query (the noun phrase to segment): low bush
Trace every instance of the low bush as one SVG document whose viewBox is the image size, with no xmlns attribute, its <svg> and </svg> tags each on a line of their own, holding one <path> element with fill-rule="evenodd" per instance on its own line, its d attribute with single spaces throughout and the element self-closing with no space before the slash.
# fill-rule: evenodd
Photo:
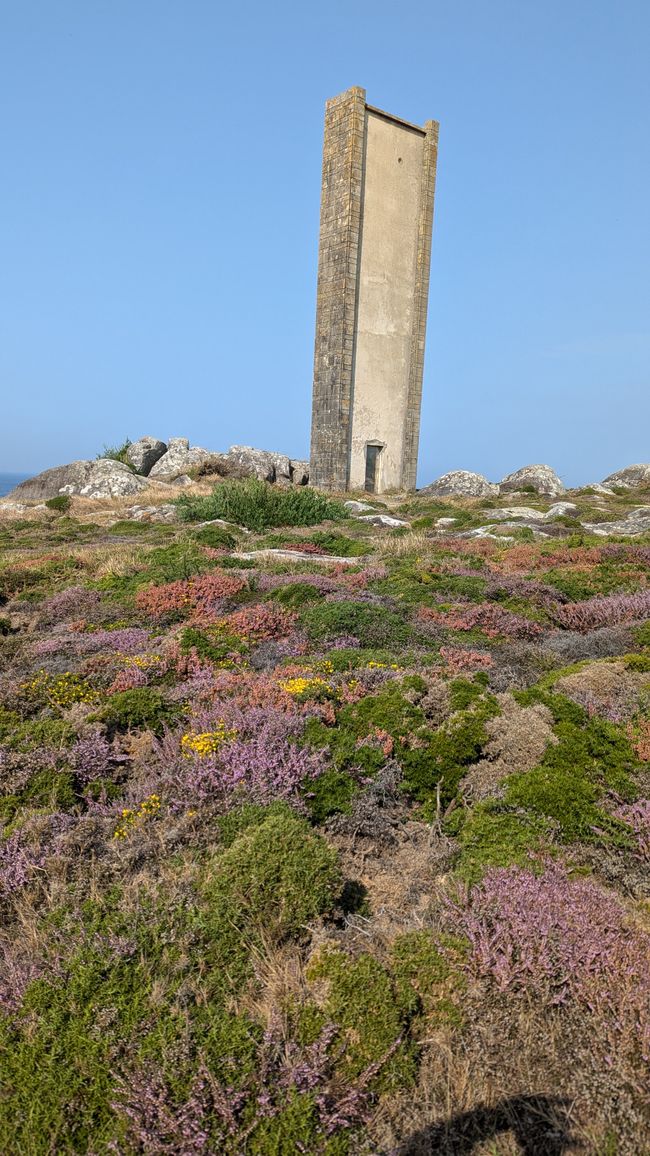
<svg viewBox="0 0 650 1156">
<path fill-rule="evenodd" d="M 227 530 L 223 527 L 215 525 L 208 525 L 196 531 L 193 535 L 194 540 L 204 546 L 214 549 L 222 549 L 229 550 L 234 549 L 237 543 L 237 538 L 235 534 Z"/>
<path fill-rule="evenodd" d="M 128 467 L 133 469 L 128 460 L 127 455 L 128 450 L 132 443 L 131 439 L 127 437 L 121 444 L 116 446 L 104 445 L 103 451 L 97 455 L 97 460 L 106 459 L 117 461 L 130 466 Z"/>
<path fill-rule="evenodd" d="M 64 514 L 67 513 L 71 506 L 72 502 L 70 495 L 66 494 L 60 494 L 46 500 L 45 504 L 48 509 Z"/>
<path fill-rule="evenodd" d="M 531 860 L 533 856 L 539 857 L 543 851 L 548 851 L 553 839 L 554 827 L 546 818 L 521 810 L 517 810 L 495 801 L 487 801 L 474 807 L 463 824 L 459 837 L 460 856 L 455 868 L 459 875 L 471 883 L 480 879 L 485 870 L 490 867 L 527 866 L 531 869 Z"/>
<path fill-rule="evenodd" d="M 156 734 L 161 734 L 165 725 L 178 717 L 178 707 L 165 701 L 160 691 L 145 686 L 113 694 L 108 702 L 92 719 L 105 723 L 110 734 L 120 731 L 145 728 L 152 730 Z"/>
<path fill-rule="evenodd" d="M 328 988 L 325 1006 L 326 1016 L 336 1023 L 346 1036 L 347 1046 L 341 1058 L 341 1072 L 346 1080 L 354 1080 L 372 1065 L 379 1065 L 379 1070 L 376 1078 L 378 1090 L 385 1091 L 412 1083 L 416 1070 L 414 1048 L 405 1037 L 414 1011 L 413 992 L 405 990 L 405 984 L 396 984 L 389 970 L 370 954 L 361 955 L 354 959 L 339 950 L 327 949 L 311 960 L 307 977 L 312 981 L 326 981 Z"/>
<path fill-rule="evenodd" d="M 412 632 L 410 627 L 401 616 L 382 606 L 352 601 L 322 602 L 315 606 L 306 607 L 301 616 L 302 622 L 310 638 L 317 642 L 344 636 L 356 637 L 368 648 L 396 648 L 404 645 L 408 642 Z"/>
<path fill-rule="evenodd" d="M 252 945 L 263 939 L 278 943 L 288 938 L 304 935 L 306 924 L 333 909 L 342 892 L 343 884 L 336 853 L 323 838 L 311 830 L 306 820 L 276 807 L 257 822 L 245 826 L 227 849 L 218 854 L 206 868 L 203 891 L 207 902 L 206 929 L 211 945 L 209 953 L 217 984 L 234 991 L 243 984 L 250 971 Z"/>
<path fill-rule="evenodd" d="M 212 519 L 221 518 L 258 532 L 274 527 L 287 526 L 313 525 L 328 520 L 339 520 L 348 517 L 347 512 L 341 502 L 335 501 L 310 488 L 283 489 L 256 479 L 227 480 L 215 486 L 211 495 L 207 497 L 183 495 L 176 502 L 180 517 L 185 521 L 208 521 Z"/>
</svg>

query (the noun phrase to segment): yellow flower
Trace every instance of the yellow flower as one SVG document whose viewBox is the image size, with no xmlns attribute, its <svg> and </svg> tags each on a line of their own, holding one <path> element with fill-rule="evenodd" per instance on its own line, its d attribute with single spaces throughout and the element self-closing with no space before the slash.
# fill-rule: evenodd
<svg viewBox="0 0 650 1156">
<path fill-rule="evenodd" d="M 181 749 L 184 756 L 190 758 L 194 755 L 204 758 L 215 753 L 226 743 L 233 740 L 236 736 L 237 732 L 233 729 L 226 728 L 225 723 L 219 722 L 214 731 L 197 733 L 185 733 L 181 739 Z"/>
</svg>

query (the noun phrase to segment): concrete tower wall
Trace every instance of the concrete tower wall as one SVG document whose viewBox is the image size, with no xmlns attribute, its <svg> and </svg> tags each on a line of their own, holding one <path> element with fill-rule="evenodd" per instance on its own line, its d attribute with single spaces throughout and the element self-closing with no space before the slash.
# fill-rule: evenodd
<svg viewBox="0 0 650 1156">
<path fill-rule="evenodd" d="M 331 489 L 364 488 L 368 445 L 377 447 L 375 490 L 414 488 L 416 472 L 438 125 L 429 121 L 422 129 L 366 105 L 364 89 L 354 88 L 326 103 L 312 427 L 311 474 L 313 484 Z"/>
</svg>

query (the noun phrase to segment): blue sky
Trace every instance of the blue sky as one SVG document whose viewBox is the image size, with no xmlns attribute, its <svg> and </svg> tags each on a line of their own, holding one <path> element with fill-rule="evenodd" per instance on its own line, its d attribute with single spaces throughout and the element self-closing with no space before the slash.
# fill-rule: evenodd
<svg viewBox="0 0 650 1156">
<path fill-rule="evenodd" d="M 369 102 L 413 121 L 438 118 L 441 127 L 419 473 L 421 485 L 450 468 L 472 468 L 496 479 L 526 462 L 549 461 L 570 485 L 593 480 L 629 462 L 650 460 L 650 6 L 646 0 L 433 0 L 429 3 L 221 3 L 205 0 L 5 0 L 0 5 L 0 94 L 3 175 L 0 187 L 0 470 L 34 471 L 77 457 L 89 457 L 126 436 L 183 436 L 217 450 L 237 441 L 305 456 L 308 452 L 324 99 L 354 84 L 366 87 Z"/>
</svg>

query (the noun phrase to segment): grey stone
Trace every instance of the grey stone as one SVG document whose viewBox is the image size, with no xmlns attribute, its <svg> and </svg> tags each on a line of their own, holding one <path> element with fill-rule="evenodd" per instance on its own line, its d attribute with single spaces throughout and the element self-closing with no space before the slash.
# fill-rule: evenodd
<svg viewBox="0 0 650 1156">
<path fill-rule="evenodd" d="M 169 438 L 167 451 L 160 457 L 151 470 L 149 476 L 156 479 L 169 480 L 187 474 L 190 470 L 198 468 L 214 456 L 212 452 L 202 447 L 190 447 L 188 438 Z"/>
<path fill-rule="evenodd" d="M 353 515 L 362 514 L 369 512 L 376 512 L 371 504 L 363 501 L 352 500 L 348 500 L 343 503 L 345 508 Z"/>
<path fill-rule="evenodd" d="M 360 521 L 374 525 L 392 528 L 407 527 L 410 525 L 407 521 L 401 520 L 385 514 L 377 513 L 358 515 L 356 519 Z"/>
<path fill-rule="evenodd" d="M 245 560 L 255 560 L 263 558 L 274 558 L 279 560 L 296 561 L 303 561 L 308 560 L 310 564 L 321 565 L 337 564 L 354 566 L 359 564 L 359 557 L 352 558 L 341 556 L 308 554 L 297 550 L 286 550 L 273 548 L 261 549 L 253 551 L 232 553 L 232 557 Z"/>
<path fill-rule="evenodd" d="M 93 461 L 81 460 L 47 470 L 19 484 L 8 496 L 19 500 L 46 500 L 61 494 L 76 495 L 91 498 L 119 497 L 137 493 L 147 488 L 147 480 L 133 473 L 129 466 L 111 459 L 101 458 Z"/>
<path fill-rule="evenodd" d="M 125 512 L 125 516 L 132 520 L 147 522 L 158 522 L 167 523 L 176 521 L 178 517 L 178 513 L 175 506 L 171 504 L 164 504 L 159 506 L 145 506 L 135 505 L 128 508 Z"/>
<path fill-rule="evenodd" d="M 574 503 L 568 502 L 559 502 L 551 506 L 544 516 L 545 521 L 551 521 L 558 517 L 567 516 L 575 516 L 579 513 L 579 509 Z"/>
<path fill-rule="evenodd" d="M 418 491 L 418 496 L 443 496 L 496 497 L 499 493 L 499 486 L 489 482 L 483 475 L 469 471 L 461 470 L 454 470 L 443 475 L 422 489 Z"/>
<path fill-rule="evenodd" d="M 272 482 L 284 478 L 291 480 L 291 470 L 289 458 L 285 455 L 269 451 L 261 450 L 246 446 L 235 445 L 230 447 L 226 456 L 238 466 L 252 476 L 265 481 Z"/>
<path fill-rule="evenodd" d="M 147 476 L 155 464 L 167 451 L 168 447 L 166 443 L 154 438 L 145 436 L 130 445 L 126 452 L 127 460 L 140 475 Z"/>
<path fill-rule="evenodd" d="M 489 522 L 494 522 L 511 521 L 515 519 L 529 520 L 535 522 L 543 522 L 546 516 L 544 513 L 533 508 L 525 506 L 519 507 L 506 507 L 486 512 L 480 516 L 485 516 Z"/>
<path fill-rule="evenodd" d="M 504 493 L 523 490 L 532 486 L 536 492 L 553 496 L 560 496 L 566 492 L 563 484 L 553 469 L 546 465 L 538 464 L 526 466 L 506 476 L 499 485 L 499 492 Z"/>
<path fill-rule="evenodd" d="M 291 460 L 290 464 L 291 480 L 294 485 L 308 485 L 310 476 L 310 466 L 308 461 L 302 460 Z"/>
<path fill-rule="evenodd" d="M 607 496 L 612 496 L 614 492 L 611 488 L 600 483 L 590 483 L 586 486 L 580 489 L 588 489 L 593 491 L 597 494 Z"/>
<path fill-rule="evenodd" d="M 630 511 L 626 517 L 617 521 L 596 523 L 582 523 L 585 529 L 598 536 L 634 536 L 650 532 L 650 506 L 643 506 Z"/>
<path fill-rule="evenodd" d="M 175 487 L 184 487 L 193 484 L 193 480 L 188 474 L 182 474 L 174 478 L 168 483 Z"/>
<path fill-rule="evenodd" d="M 610 475 L 603 480 L 603 485 L 607 487 L 618 486 L 628 488 L 650 485 L 650 463 L 643 463 L 628 466 Z"/>
<path fill-rule="evenodd" d="M 436 520 L 435 526 L 443 529 L 448 527 L 456 523 L 458 519 L 454 517 L 441 517 Z"/>
</svg>

